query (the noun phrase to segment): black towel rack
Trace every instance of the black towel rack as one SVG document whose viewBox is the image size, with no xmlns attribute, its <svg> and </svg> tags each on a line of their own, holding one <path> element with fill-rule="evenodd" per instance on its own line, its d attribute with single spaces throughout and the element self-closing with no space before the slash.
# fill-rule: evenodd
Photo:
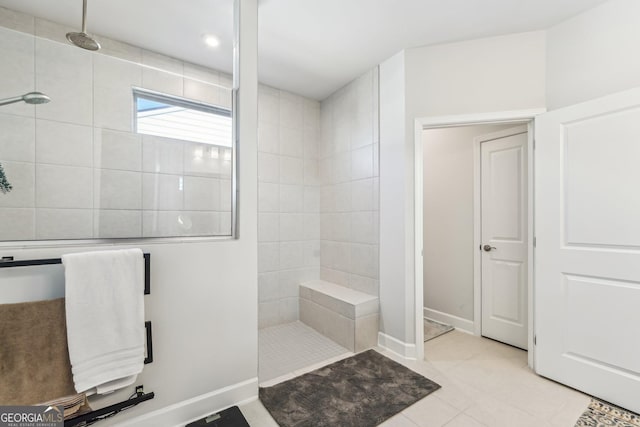
<svg viewBox="0 0 640 427">
<path fill-rule="evenodd" d="M 87 426 L 96 422 L 113 416 L 122 411 L 133 407 L 143 402 L 155 398 L 155 392 L 144 393 L 143 386 L 136 386 L 136 393 L 129 399 L 106 407 L 95 410 L 64 421 L 64 427 Z"/>
<path fill-rule="evenodd" d="M 77 417 L 65 420 L 64 427 L 87 426 L 103 419 L 107 418 L 155 397 L 155 392 L 144 393 L 142 386 L 136 386 L 136 392 L 131 398 L 121 402 L 83 414 Z M 0 268 L 50 265 L 61 264 L 62 258 L 35 259 L 29 260 L 14 260 L 14 256 L 5 256 L 0 259 Z M 152 332 L 152 321 L 145 321 L 146 339 L 146 351 L 147 355 L 144 361 L 145 365 L 153 362 Z M 145 272 L 144 285 L 144 295 L 150 294 L 150 253 L 144 253 Z"/>
<path fill-rule="evenodd" d="M 14 260 L 14 256 L 5 256 L 0 259 L 0 268 L 15 267 L 36 266 L 47 265 L 62 264 L 62 258 L 35 259 L 31 260 Z M 150 294 L 150 253 L 144 253 L 145 267 L 145 275 L 144 294 L 146 295 Z"/>
</svg>

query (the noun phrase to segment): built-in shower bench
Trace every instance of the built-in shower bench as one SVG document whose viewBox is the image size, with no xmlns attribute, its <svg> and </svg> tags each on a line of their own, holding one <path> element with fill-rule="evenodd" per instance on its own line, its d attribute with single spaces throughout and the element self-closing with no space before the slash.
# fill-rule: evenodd
<svg viewBox="0 0 640 427">
<path fill-rule="evenodd" d="M 379 302 L 378 297 L 322 280 L 314 280 L 300 284 L 299 313 L 301 321 L 351 351 L 358 352 L 373 347 L 377 344 L 377 339 L 379 327 Z"/>
</svg>

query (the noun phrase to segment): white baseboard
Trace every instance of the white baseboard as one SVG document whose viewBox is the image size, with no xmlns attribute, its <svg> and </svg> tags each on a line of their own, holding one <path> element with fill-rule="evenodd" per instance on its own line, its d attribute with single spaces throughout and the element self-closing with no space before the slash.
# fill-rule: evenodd
<svg viewBox="0 0 640 427">
<path fill-rule="evenodd" d="M 183 426 L 188 423 L 225 409 L 232 406 L 256 399 L 258 391 L 258 378 L 254 378 L 249 380 L 216 390 L 169 406 L 134 418 L 126 421 L 119 425 L 122 427 L 132 427 Z"/>
<path fill-rule="evenodd" d="M 443 323 L 448 324 L 459 330 L 472 334 L 474 334 L 474 322 L 470 320 L 462 318 L 435 310 L 424 307 L 424 317 L 428 319 Z"/>
<path fill-rule="evenodd" d="M 415 360 L 417 357 L 417 350 L 415 344 L 411 343 L 406 343 L 395 338 L 389 335 L 379 332 L 378 335 L 378 346 L 384 349 L 392 352 L 406 359 L 410 359 Z"/>
</svg>

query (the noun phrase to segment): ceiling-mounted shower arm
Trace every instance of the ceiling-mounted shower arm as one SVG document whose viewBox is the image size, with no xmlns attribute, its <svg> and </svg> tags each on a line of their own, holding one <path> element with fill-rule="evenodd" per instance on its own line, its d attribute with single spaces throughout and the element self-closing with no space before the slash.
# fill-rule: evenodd
<svg viewBox="0 0 640 427">
<path fill-rule="evenodd" d="M 100 44 L 94 39 L 88 35 L 86 31 L 87 23 L 87 0 L 83 0 L 82 19 L 82 25 L 81 32 L 70 32 L 66 34 L 66 38 L 72 43 L 77 46 L 87 50 L 93 51 L 97 51 L 101 48 Z"/>
<path fill-rule="evenodd" d="M 87 33 L 86 30 L 86 26 L 87 6 L 87 0 L 83 0 L 83 4 L 82 21 L 82 25 L 81 32 L 85 34 Z"/>
</svg>

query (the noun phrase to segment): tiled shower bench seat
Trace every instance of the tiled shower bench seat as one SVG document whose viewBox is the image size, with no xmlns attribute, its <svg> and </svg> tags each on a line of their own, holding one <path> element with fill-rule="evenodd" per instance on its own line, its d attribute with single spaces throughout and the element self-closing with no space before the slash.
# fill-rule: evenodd
<svg viewBox="0 0 640 427">
<path fill-rule="evenodd" d="M 378 297 L 361 292 L 339 285 L 321 280 L 314 280 L 300 284 L 299 314 L 301 321 L 351 351 L 358 352 L 373 347 L 377 344 L 377 339 L 379 327 L 379 302 Z"/>
</svg>

